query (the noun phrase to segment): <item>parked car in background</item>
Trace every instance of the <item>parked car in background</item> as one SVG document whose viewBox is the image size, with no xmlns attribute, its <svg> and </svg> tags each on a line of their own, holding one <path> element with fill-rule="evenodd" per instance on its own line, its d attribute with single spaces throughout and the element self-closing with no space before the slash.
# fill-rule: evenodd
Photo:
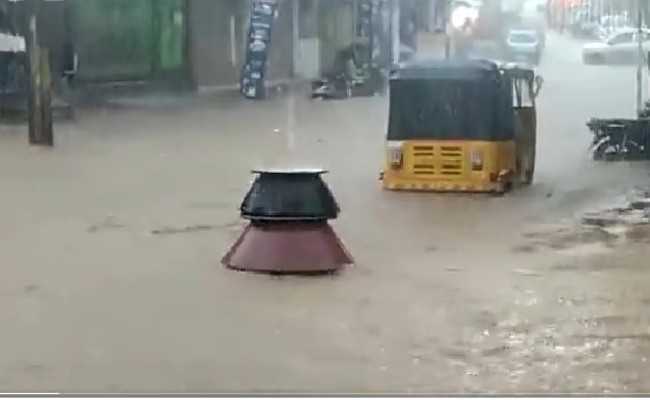
<svg viewBox="0 0 650 400">
<path fill-rule="evenodd" d="M 634 63 L 639 60 L 638 39 L 638 32 L 636 29 L 629 28 L 618 31 L 601 40 L 585 44 L 583 47 L 583 62 L 586 64 L 621 64 Z M 650 49 L 650 30 L 644 28 L 642 37 L 644 52 L 645 55 Z"/>
<path fill-rule="evenodd" d="M 573 32 L 573 36 L 585 39 L 602 39 L 606 34 L 606 33 L 602 26 L 596 21 L 586 21 L 576 26 Z"/>
<path fill-rule="evenodd" d="M 599 23 L 606 35 L 610 35 L 616 32 L 624 29 L 633 28 L 634 26 L 626 13 L 616 15 L 605 15 L 600 18 Z"/>
<path fill-rule="evenodd" d="M 589 8 L 576 6 L 577 7 L 572 8 L 568 19 L 569 27 L 571 33 L 576 36 L 582 36 L 583 25 L 591 23 L 595 20 Z"/>
<path fill-rule="evenodd" d="M 541 40 L 536 30 L 526 29 L 528 30 L 519 29 L 517 30 L 511 30 L 508 34 L 506 42 L 509 58 L 514 61 L 531 62 L 535 64 L 539 64 L 541 60 L 543 48 Z"/>
</svg>

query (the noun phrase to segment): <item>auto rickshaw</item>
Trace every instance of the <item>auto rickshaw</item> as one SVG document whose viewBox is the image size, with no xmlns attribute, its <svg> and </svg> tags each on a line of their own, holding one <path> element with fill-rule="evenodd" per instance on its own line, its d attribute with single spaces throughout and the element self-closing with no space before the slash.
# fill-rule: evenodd
<svg viewBox="0 0 650 400">
<path fill-rule="evenodd" d="M 532 184 L 535 168 L 536 142 L 536 114 L 535 101 L 543 81 L 534 70 L 520 66 L 484 60 L 445 60 L 411 64 L 392 72 L 390 82 L 390 99 L 385 168 L 380 176 L 385 190 L 504 193 L 515 187 Z"/>
</svg>

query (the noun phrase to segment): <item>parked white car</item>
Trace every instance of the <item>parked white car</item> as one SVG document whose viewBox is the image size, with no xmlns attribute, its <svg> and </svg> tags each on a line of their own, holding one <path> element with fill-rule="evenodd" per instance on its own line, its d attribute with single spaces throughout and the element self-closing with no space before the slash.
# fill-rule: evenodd
<svg viewBox="0 0 650 400">
<path fill-rule="evenodd" d="M 22 37 L 0 32 L 0 51 L 5 52 L 17 53 L 25 51 L 25 39 Z"/>
<path fill-rule="evenodd" d="M 638 46 L 638 30 L 631 28 L 620 30 L 599 41 L 587 43 L 583 46 L 583 62 L 586 64 L 620 64 L 637 62 L 639 57 Z M 642 40 L 643 42 L 644 55 L 650 51 L 650 30 L 644 28 Z"/>
<path fill-rule="evenodd" d="M 630 29 L 634 27 L 630 20 L 627 14 L 621 14 L 619 15 L 606 15 L 600 18 L 599 23 L 603 30 L 608 35 L 610 35 L 621 30 L 626 29 Z"/>
<path fill-rule="evenodd" d="M 508 34 L 506 41 L 510 60 L 516 61 L 531 62 L 534 64 L 539 64 L 542 52 L 542 44 L 538 33 L 534 30 L 511 30 Z"/>
</svg>

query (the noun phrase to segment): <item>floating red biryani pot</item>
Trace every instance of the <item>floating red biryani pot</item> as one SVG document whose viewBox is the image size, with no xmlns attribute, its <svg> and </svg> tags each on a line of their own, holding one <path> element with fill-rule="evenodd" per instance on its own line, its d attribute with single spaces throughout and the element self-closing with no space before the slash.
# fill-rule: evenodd
<svg viewBox="0 0 650 400">
<path fill-rule="evenodd" d="M 251 222 L 221 262 L 227 267 L 236 270 L 264 273 L 295 274 L 320 274 L 336 272 L 354 262 L 347 250 L 327 221 L 338 218 L 340 209 L 332 193 L 320 176 L 328 172 L 322 169 L 270 169 L 252 171 L 258 175 L 240 207 L 242 217 Z"/>
</svg>

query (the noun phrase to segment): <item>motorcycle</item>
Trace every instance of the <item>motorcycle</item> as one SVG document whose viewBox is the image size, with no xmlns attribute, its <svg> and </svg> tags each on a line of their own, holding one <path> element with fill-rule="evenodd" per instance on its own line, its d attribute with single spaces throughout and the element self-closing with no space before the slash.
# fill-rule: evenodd
<svg viewBox="0 0 650 400">
<path fill-rule="evenodd" d="M 312 81 L 311 90 L 311 99 L 336 100 L 346 99 L 356 97 L 371 97 L 376 95 L 385 93 L 386 87 L 386 80 L 381 70 L 375 67 L 370 67 L 366 73 L 359 77 L 351 80 L 342 74 L 323 78 Z"/>
<path fill-rule="evenodd" d="M 598 119 L 594 118 L 587 122 L 587 126 L 593 134 L 593 138 L 590 150 L 593 160 L 599 161 L 643 160 L 649 158 L 646 150 L 646 146 L 648 135 L 649 119 Z"/>
<path fill-rule="evenodd" d="M 311 99 L 333 100 L 344 99 L 352 97 L 352 87 L 361 85 L 360 80 L 350 80 L 343 76 L 337 76 L 332 78 L 325 78 L 314 80 L 312 83 Z"/>
</svg>

